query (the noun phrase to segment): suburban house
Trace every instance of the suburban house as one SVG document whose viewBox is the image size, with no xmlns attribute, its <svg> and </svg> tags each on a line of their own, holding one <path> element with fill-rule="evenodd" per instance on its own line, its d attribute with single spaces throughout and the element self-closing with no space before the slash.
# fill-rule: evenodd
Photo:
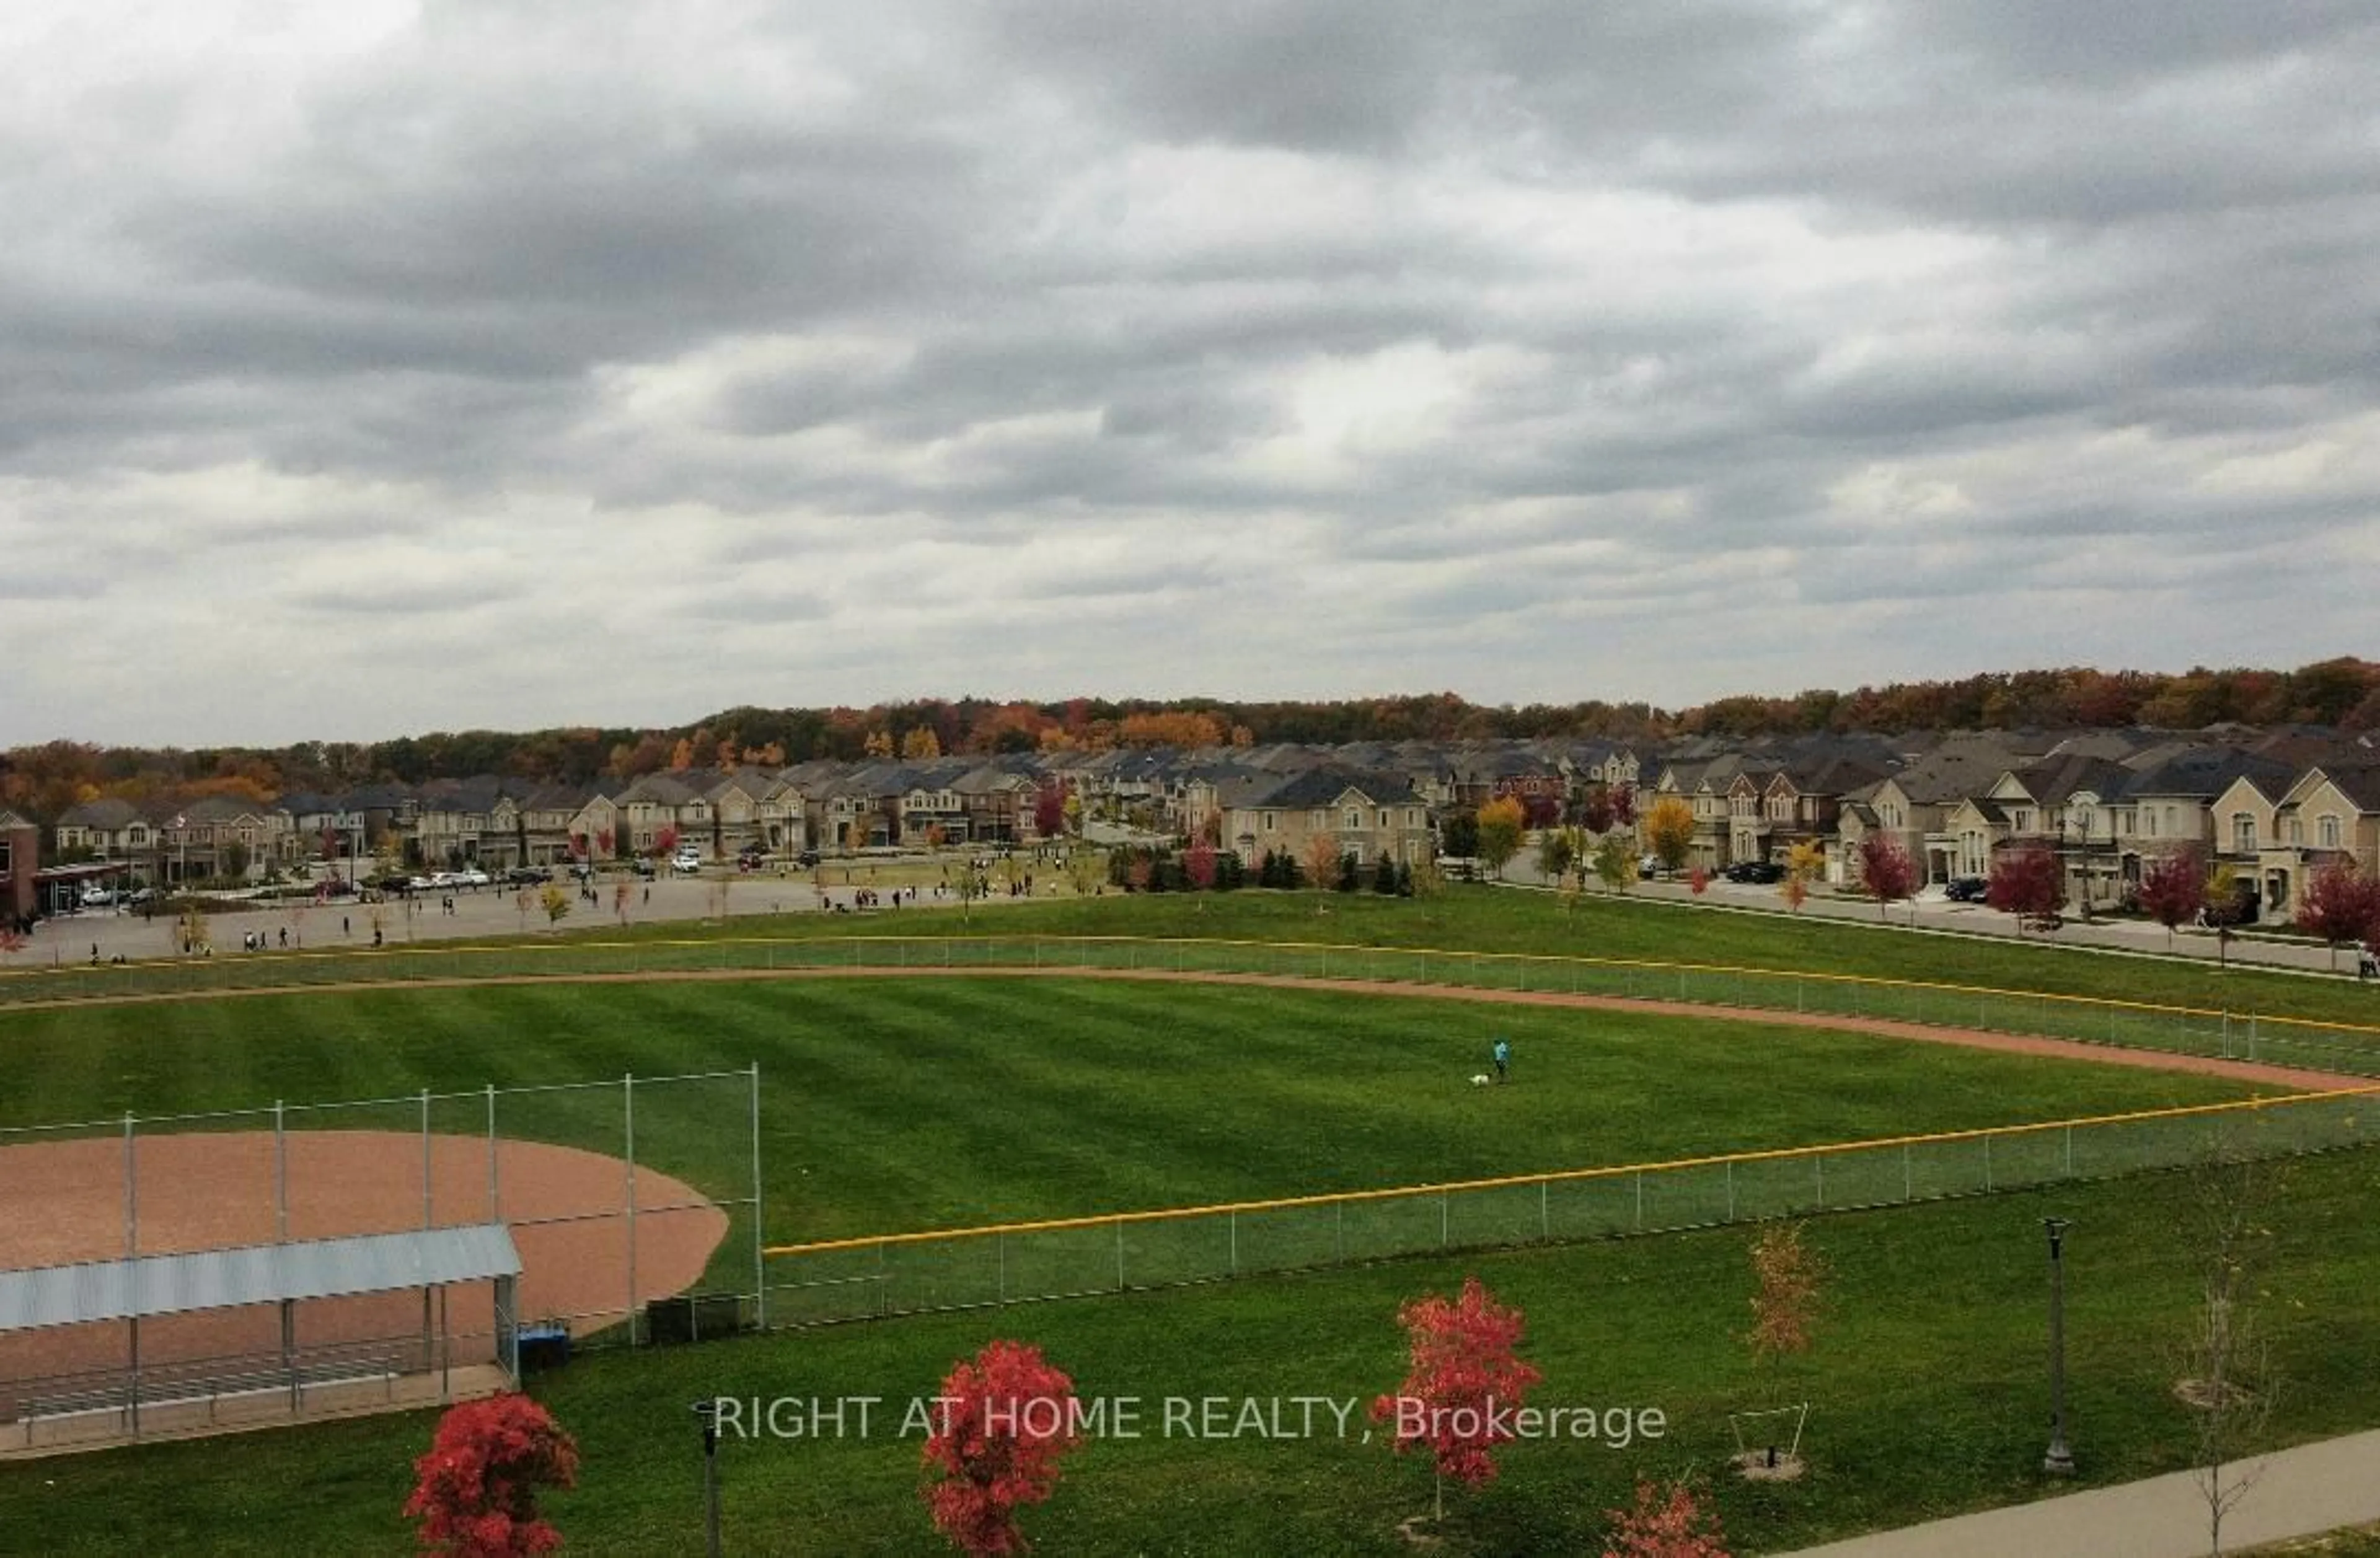
<svg viewBox="0 0 2380 1558">
<path fill-rule="evenodd" d="M 1272 787 L 1240 797 L 1223 812 L 1223 842 L 1252 868 L 1268 853 L 1279 853 L 1304 863 L 1315 837 L 1328 834 L 1341 853 L 1353 853 L 1360 865 L 1385 859 L 1402 864 L 1421 864 L 1435 858 L 1436 834 L 1426 805 L 1408 781 L 1396 776 L 1326 766 L 1289 776 Z"/>
<path fill-rule="evenodd" d="M 2291 858 L 2287 850 L 2276 847 L 2276 817 L 2278 796 L 2288 788 L 2285 783 L 2243 773 L 2228 785 L 2210 805 L 2214 860 L 2233 870 L 2240 881 L 2252 884 L 2265 914 L 2278 917 L 2288 913 Z"/>
<path fill-rule="evenodd" d="M 958 797 L 971 839 L 1000 844 L 1025 842 L 1037 838 L 1034 811 L 1040 786 L 1031 775 L 988 764 L 969 769 L 949 782 L 949 789 Z"/>
<path fill-rule="evenodd" d="M 1951 816 L 1964 799 L 1985 793 L 1998 776 L 2019 764 L 2020 755 L 1996 739 L 1961 736 L 1948 741 L 1877 782 L 1864 797 L 1876 830 L 1887 834 L 1916 867 L 1919 884 L 1942 883 L 1957 877 L 1981 875 L 1988 869 L 1988 854 L 1978 856 L 1987 826 L 1981 817 L 1966 818 L 1963 828 L 1952 826 Z M 1857 839 L 1846 839 L 1847 851 L 1856 853 Z"/>
</svg>

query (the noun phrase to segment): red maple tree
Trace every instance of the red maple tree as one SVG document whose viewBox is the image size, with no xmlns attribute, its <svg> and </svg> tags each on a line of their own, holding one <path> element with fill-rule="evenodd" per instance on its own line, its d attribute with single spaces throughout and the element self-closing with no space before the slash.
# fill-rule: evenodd
<svg viewBox="0 0 2380 1558">
<path fill-rule="evenodd" d="M 1622 827 L 1632 827 L 1637 820 L 1636 796 L 1633 785 L 1624 783 L 1613 787 L 1610 797 L 1615 825 Z"/>
<path fill-rule="evenodd" d="M 1054 783 L 1043 785 L 1037 794 L 1034 805 L 1034 824 L 1038 835 L 1045 839 L 1057 837 L 1063 834 L 1065 792 L 1062 785 Z"/>
<path fill-rule="evenodd" d="M 2169 945 L 2175 928 L 2196 918 L 2205 904 L 2206 868 L 2196 846 L 2185 846 L 2158 856 L 2145 868 L 2136 894 L 2141 908 L 2168 930 Z"/>
<path fill-rule="evenodd" d="M 921 1491 L 938 1530 L 970 1557 L 1028 1552 L 1028 1544 L 1015 1523 L 1018 1508 L 1048 1500 L 1057 1484 L 1062 1458 L 1080 1445 L 1079 1420 L 1073 1382 L 1030 1345 L 1002 1339 L 989 1343 L 974 1358 L 960 1360 L 942 1382 L 937 1404 L 937 1424 L 924 1445 L 922 1459 L 929 1477 Z"/>
<path fill-rule="evenodd" d="M 1468 1276 L 1454 1301 L 1434 1294 L 1402 1305 L 1397 1319 L 1407 1333 L 1411 1369 L 1396 1393 L 1377 1397 L 1370 1409 L 1373 1419 L 1393 1424 L 1395 1450 L 1428 1447 L 1436 1472 L 1436 1518 L 1443 1519 L 1443 1481 L 1449 1476 L 1475 1487 L 1494 1479 L 1493 1449 L 1515 1437 L 1513 1418 L 1527 1392 L 1542 1379 L 1539 1371 L 1515 1356 L 1526 1324 L 1520 1309 L 1501 1307 L 1476 1276 Z"/>
<path fill-rule="evenodd" d="M 1603 1558 L 1730 1558 L 1718 1515 L 1703 1506 L 1689 1485 L 1682 1481 L 1662 1486 L 1640 1476 L 1632 1509 L 1607 1511 L 1615 1526 L 1603 1552 Z"/>
<path fill-rule="evenodd" d="M 1908 853 L 1887 833 L 1870 833 L 1864 835 L 1858 850 L 1862 888 L 1878 903 L 1880 920 L 1885 919 L 1889 904 L 1911 897 L 1916 883 L 1916 870 Z"/>
<path fill-rule="evenodd" d="M 417 1486 L 403 1510 L 407 1517 L 419 1520 L 422 1545 L 462 1558 L 507 1558 L 550 1552 L 563 1545 L 560 1534 L 536 1512 L 539 1489 L 574 1487 L 578 1463 L 577 1445 L 543 1407 L 524 1394 L 507 1394 L 454 1406 L 439 1421 L 431 1451 L 416 1461 Z"/>
<path fill-rule="evenodd" d="M 674 851 L 679 839 L 679 830 L 674 825 L 664 825 L 654 834 L 654 853 L 658 856 L 666 856 Z"/>
<path fill-rule="evenodd" d="M 2380 937 L 2380 880 L 2360 873 L 2350 859 L 2331 863 L 2315 874 L 2301 897 L 2294 920 L 2300 930 L 2322 938 L 2330 947 L 2334 968 L 2338 946 L 2342 943 L 2368 942 Z"/>
<path fill-rule="evenodd" d="M 1985 901 L 1989 907 L 2020 917 L 2020 930 L 2025 919 L 2042 920 L 2055 914 L 2066 900 L 2061 870 L 2056 856 L 2046 847 L 2035 845 L 2006 849 L 1994 859 L 1986 885 Z"/>
<path fill-rule="evenodd" d="M 1205 891 L 1212 889 L 1218 877 L 1217 851 L 1212 845 L 1202 839 L 1191 846 L 1184 857 L 1184 870 L 1185 877 L 1195 890 Z"/>
</svg>

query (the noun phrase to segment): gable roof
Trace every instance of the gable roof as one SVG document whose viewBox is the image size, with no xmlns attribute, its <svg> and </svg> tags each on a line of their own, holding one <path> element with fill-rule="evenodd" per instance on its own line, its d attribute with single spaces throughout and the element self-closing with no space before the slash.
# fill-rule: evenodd
<svg viewBox="0 0 2380 1558">
<path fill-rule="evenodd" d="M 1310 809 L 1332 804 L 1352 788 L 1376 805 L 1418 804 L 1421 798 L 1405 778 L 1384 773 L 1326 765 L 1289 775 L 1268 793 L 1261 793 L 1234 804 L 1271 807 L 1285 809 Z"/>
</svg>

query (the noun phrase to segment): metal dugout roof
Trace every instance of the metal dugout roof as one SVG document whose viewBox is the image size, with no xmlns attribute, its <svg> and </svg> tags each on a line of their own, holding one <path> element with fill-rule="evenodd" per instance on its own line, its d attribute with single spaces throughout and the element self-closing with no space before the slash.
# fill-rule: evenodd
<svg viewBox="0 0 2380 1558">
<path fill-rule="evenodd" d="M 517 1276 L 522 1270 L 518 1251 L 504 1224 L 487 1223 L 0 1272 L 0 1333 L 397 1290 Z"/>
</svg>

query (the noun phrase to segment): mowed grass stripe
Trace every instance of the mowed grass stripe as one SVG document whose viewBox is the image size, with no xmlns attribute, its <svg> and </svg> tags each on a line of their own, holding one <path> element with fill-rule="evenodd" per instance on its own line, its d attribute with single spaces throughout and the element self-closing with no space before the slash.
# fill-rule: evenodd
<svg viewBox="0 0 2380 1558">
<path fill-rule="evenodd" d="M 2232 1082 L 1703 1018 L 1354 996 L 1329 992 L 939 976 L 933 978 L 563 985 L 335 993 L 40 1014 L 10 1025 L 18 1074 L 36 1084 L 6 1101 L 14 1118 L 105 1117 L 134 1099 L 144 1111 L 509 1087 L 761 1065 L 768 1236 L 780 1242 L 1514 1174 L 2096 1114 L 2246 1096 Z M 639 1089 L 639 1160 L 728 1196 L 745 1194 L 750 1126 L 741 1088 Z M 614 1088 L 504 1101 L 504 1133 L 619 1151 L 622 1103 Z M 1467 1083 L 1499 1031 L 1516 1044 L 1515 1085 L 1481 1089 Z"/>
</svg>

